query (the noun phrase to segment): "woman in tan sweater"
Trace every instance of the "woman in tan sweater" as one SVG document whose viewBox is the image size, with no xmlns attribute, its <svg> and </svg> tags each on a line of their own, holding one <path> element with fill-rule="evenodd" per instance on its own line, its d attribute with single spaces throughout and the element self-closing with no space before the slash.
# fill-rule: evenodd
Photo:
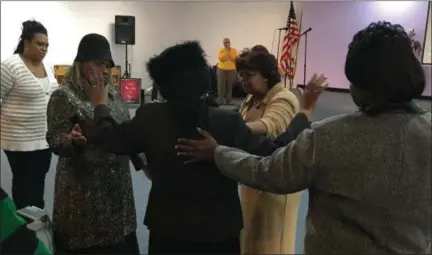
<svg viewBox="0 0 432 255">
<path fill-rule="evenodd" d="M 254 134 L 274 138 L 285 131 L 290 121 L 299 110 L 299 102 L 295 95 L 282 85 L 276 58 L 267 52 L 251 50 L 240 55 L 236 62 L 239 79 L 245 90 L 248 94 L 241 106 L 240 112 Z M 295 242 L 297 215 L 301 192 L 288 195 L 280 195 L 259 191 L 243 185 L 241 192 L 244 226 L 242 234 L 242 254 L 293 254 L 295 249 Z"/>
</svg>

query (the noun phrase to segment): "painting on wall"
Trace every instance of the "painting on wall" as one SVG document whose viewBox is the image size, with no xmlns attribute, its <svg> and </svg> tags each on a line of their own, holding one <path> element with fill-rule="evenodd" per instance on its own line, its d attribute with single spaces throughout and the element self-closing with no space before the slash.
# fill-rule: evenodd
<svg viewBox="0 0 432 255">
<path fill-rule="evenodd" d="M 57 80 L 58 84 L 62 84 L 63 81 L 66 73 L 70 65 L 55 65 L 54 68 L 54 73 L 55 77 Z M 111 73 L 113 78 L 113 81 L 115 85 L 120 86 L 121 70 L 121 66 L 116 66 L 111 69 Z"/>
<path fill-rule="evenodd" d="M 122 100 L 127 104 L 134 105 L 139 105 L 141 102 L 141 79 L 137 78 L 129 78 L 125 79 L 121 79 L 120 91 Z"/>
</svg>

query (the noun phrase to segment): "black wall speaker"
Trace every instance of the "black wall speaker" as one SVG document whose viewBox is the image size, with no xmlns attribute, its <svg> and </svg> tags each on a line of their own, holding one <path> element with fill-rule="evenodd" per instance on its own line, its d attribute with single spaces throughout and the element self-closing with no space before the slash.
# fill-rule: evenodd
<svg viewBox="0 0 432 255">
<path fill-rule="evenodd" d="M 116 15 L 115 18 L 115 44 L 121 44 L 134 45 L 135 43 L 135 17 L 133 16 L 126 16 Z"/>
</svg>

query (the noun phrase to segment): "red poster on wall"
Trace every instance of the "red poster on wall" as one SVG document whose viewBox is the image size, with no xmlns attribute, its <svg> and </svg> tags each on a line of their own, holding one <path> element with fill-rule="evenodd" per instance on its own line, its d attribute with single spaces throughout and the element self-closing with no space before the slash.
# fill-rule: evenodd
<svg viewBox="0 0 432 255">
<path fill-rule="evenodd" d="M 121 97 L 124 102 L 128 104 L 132 104 L 136 105 L 141 103 L 141 79 L 135 78 L 131 78 L 127 79 L 121 79 L 120 87 L 121 93 Z"/>
</svg>

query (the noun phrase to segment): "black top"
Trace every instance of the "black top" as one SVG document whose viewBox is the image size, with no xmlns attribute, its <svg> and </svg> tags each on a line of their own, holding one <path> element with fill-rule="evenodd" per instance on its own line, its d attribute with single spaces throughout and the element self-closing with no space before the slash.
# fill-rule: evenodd
<svg viewBox="0 0 432 255">
<path fill-rule="evenodd" d="M 243 226 L 242 216 L 237 182 L 229 179 L 220 173 L 213 162 L 202 162 L 191 164 L 184 164 L 185 159 L 177 156 L 174 147 L 177 143 L 177 139 L 186 135 L 182 131 L 183 122 L 173 117 L 172 110 L 167 103 L 154 103 L 141 105 L 133 119 L 119 125 L 111 118 L 109 108 L 101 104 L 95 108 L 94 114 L 96 122 L 95 126 L 84 128 L 88 139 L 109 151 L 120 154 L 128 154 L 142 152 L 146 154 L 152 178 L 152 184 L 144 222 L 151 231 L 191 241 L 215 241 L 238 236 Z M 293 140 L 305 129 L 311 127 L 306 115 L 299 114 L 294 118 L 286 133 L 277 138 L 275 142 L 262 137 L 254 136 L 243 120 L 239 113 L 216 108 L 208 107 L 209 133 L 222 145 L 240 148 L 251 153 L 264 156 L 269 155 L 278 148 Z M 199 137 L 198 132 L 196 135 L 188 135 L 189 139 Z"/>
</svg>

